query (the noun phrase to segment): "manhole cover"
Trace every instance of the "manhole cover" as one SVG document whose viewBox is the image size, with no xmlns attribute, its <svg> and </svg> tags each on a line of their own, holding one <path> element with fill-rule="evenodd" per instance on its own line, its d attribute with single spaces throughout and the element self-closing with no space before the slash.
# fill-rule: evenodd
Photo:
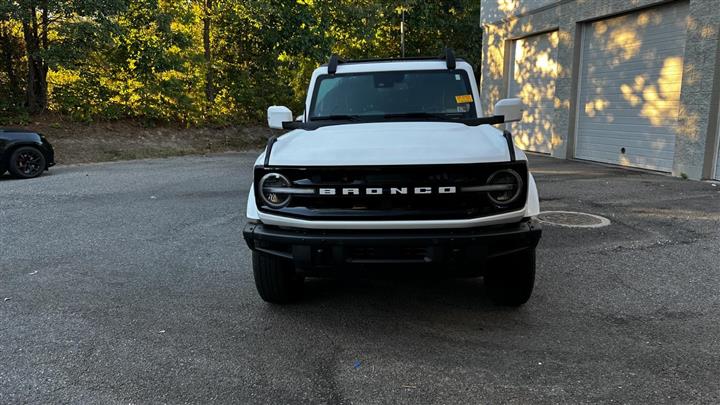
<svg viewBox="0 0 720 405">
<path fill-rule="evenodd" d="M 580 228 L 597 228 L 607 226 L 611 223 L 609 219 L 596 215 L 586 213 L 563 211 L 546 211 L 548 212 L 543 212 L 538 215 L 538 220 L 543 223 L 556 226 Z"/>
</svg>

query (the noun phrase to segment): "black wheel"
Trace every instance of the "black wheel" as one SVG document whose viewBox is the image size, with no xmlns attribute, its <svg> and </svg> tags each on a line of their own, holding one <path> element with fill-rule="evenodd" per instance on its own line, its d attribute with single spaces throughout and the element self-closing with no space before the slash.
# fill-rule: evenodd
<svg viewBox="0 0 720 405">
<path fill-rule="evenodd" d="M 296 273 L 293 263 L 289 260 L 254 251 L 252 255 L 253 261 L 253 270 L 256 287 L 261 298 L 268 302 L 280 304 L 284 304 L 292 302 L 300 298 L 302 291 L 304 282 L 304 278 Z"/>
<path fill-rule="evenodd" d="M 533 290 L 535 279 L 535 272 L 536 262 L 534 249 L 530 249 L 522 252 L 500 257 L 492 260 L 488 264 L 488 271 L 484 278 L 486 287 L 491 299 L 496 305 L 517 307 L 526 303 L 529 299 Z"/>
<path fill-rule="evenodd" d="M 42 174 L 46 167 L 46 161 L 44 156 L 41 151 L 33 147 L 20 147 L 12 153 L 8 162 L 8 168 L 11 174 L 16 178 L 27 179 L 38 177 Z"/>
</svg>

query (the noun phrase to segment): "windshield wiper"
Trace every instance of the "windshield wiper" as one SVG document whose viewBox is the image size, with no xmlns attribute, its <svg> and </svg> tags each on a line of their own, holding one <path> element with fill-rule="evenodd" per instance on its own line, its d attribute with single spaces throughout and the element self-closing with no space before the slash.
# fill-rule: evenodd
<svg viewBox="0 0 720 405">
<path fill-rule="evenodd" d="M 505 121 L 503 116 L 495 116 L 475 118 L 468 118 L 464 116 L 464 113 L 401 113 L 399 114 L 387 114 L 383 116 L 386 119 L 400 118 L 437 120 L 449 122 L 458 122 L 469 126 L 490 125 L 494 125 L 504 123 Z"/>
<path fill-rule="evenodd" d="M 437 113 L 417 112 L 412 113 L 402 113 L 386 114 L 382 117 L 387 119 L 400 118 L 414 118 L 431 119 L 450 120 L 461 119 L 462 117 L 457 114 L 445 113 Z"/>
<path fill-rule="evenodd" d="M 311 116 L 310 121 L 355 121 L 361 118 L 360 117 L 359 115 L 330 115 L 328 116 L 318 116 L 312 117 Z"/>
</svg>

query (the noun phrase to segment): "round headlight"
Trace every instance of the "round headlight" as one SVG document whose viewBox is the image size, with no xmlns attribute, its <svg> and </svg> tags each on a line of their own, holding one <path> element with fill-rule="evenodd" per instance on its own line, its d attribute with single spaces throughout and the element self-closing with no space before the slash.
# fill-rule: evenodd
<svg viewBox="0 0 720 405">
<path fill-rule="evenodd" d="M 488 178 L 487 185 L 490 186 L 497 186 L 492 190 L 488 192 L 488 196 L 491 201 L 498 205 L 506 205 L 515 201 L 521 194 L 523 183 L 522 179 L 516 171 L 509 169 L 505 170 L 501 170 L 494 173 Z"/>
<path fill-rule="evenodd" d="M 288 204 L 291 198 L 290 193 L 283 193 L 283 189 L 288 190 L 291 186 L 290 181 L 283 175 L 276 173 L 270 173 L 264 176 L 263 176 L 259 183 L 259 193 L 264 203 L 273 208 L 280 208 Z"/>
</svg>

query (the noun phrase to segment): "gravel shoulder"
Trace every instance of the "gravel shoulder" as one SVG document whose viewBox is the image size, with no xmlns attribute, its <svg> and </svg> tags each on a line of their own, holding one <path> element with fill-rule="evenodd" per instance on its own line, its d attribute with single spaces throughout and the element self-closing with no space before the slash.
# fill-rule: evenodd
<svg viewBox="0 0 720 405">
<path fill-rule="evenodd" d="M 265 145 L 268 138 L 281 132 L 257 125 L 216 127 L 188 128 L 170 126 L 152 127 L 133 121 L 120 121 L 101 123 L 90 123 L 86 124 L 69 121 L 58 116 L 48 115 L 39 117 L 21 128 L 39 132 L 46 135 L 56 150 L 56 159 L 59 164 L 69 164 L 161 158 L 190 155 L 201 155 L 232 151 L 242 151 L 259 148 Z"/>
</svg>

